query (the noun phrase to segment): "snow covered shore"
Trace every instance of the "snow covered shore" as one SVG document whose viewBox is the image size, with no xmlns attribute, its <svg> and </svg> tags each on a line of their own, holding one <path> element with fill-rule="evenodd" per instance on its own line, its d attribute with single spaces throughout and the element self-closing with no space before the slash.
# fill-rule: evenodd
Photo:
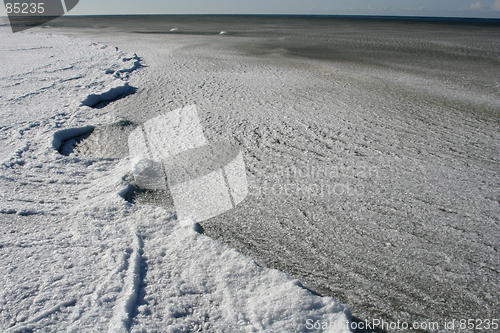
<svg viewBox="0 0 500 333">
<path fill-rule="evenodd" d="M 275 268 L 293 275 L 309 288 L 347 304 L 356 318 L 414 322 L 443 322 L 465 318 L 496 318 L 500 313 L 500 263 L 498 259 L 500 244 L 500 173 L 499 89 L 499 66 L 494 66 L 500 53 L 497 33 L 486 28 L 460 29 L 449 25 L 413 26 L 410 30 L 406 24 L 349 22 L 332 24 L 332 49 L 345 51 L 344 57 L 326 61 L 290 55 L 296 48 L 295 40 L 313 39 L 317 31 L 293 21 L 300 28 L 287 30 L 288 38 L 235 36 L 229 26 L 227 35 L 185 34 L 142 34 L 109 30 L 53 29 L 59 33 L 86 36 L 137 53 L 144 58 L 145 69 L 131 76 L 131 85 L 141 87 L 131 99 L 122 99 L 109 106 L 110 114 L 141 124 L 166 111 L 196 103 L 207 139 L 213 142 L 232 137 L 239 143 L 244 154 L 250 193 L 244 202 L 229 212 L 202 223 L 203 233 L 256 260 L 261 266 Z M 271 20 L 262 25 L 252 24 L 249 28 L 266 30 L 270 25 L 283 30 Z M 331 32 L 327 28 L 316 46 Z M 194 24 L 192 31 L 204 31 Z"/>
<path fill-rule="evenodd" d="M 20 237 L 12 235 L 39 220 L 52 215 L 64 234 L 66 220 L 72 221 L 73 238 L 97 244 L 91 250 L 99 255 L 85 282 L 127 274 L 135 249 L 143 247 L 143 293 L 159 294 L 165 275 L 149 254 L 157 232 L 130 228 L 129 218 L 139 220 L 149 212 L 166 212 L 162 195 L 129 191 L 126 163 L 128 136 L 136 127 L 172 110 L 196 104 L 205 139 L 211 143 L 233 138 L 243 155 L 250 194 L 231 211 L 199 223 L 201 232 L 255 260 L 262 267 L 275 268 L 300 280 L 307 288 L 347 304 L 356 318 L 445 323 L 463 318 L 497 318 L 500 313 L 500 261 L 500 182 L 499 79 L 500 36 L 496 27 L 460 25 L 334 19 L 327 25 L 285 17 L 278 23 L 272 18 L 247 19 L 250 33 L 234 33 L 246 27 L 237 16 L 232 26 L 217 27 L 215 34 L 206 34 L 207 25 L 196 17 L 182 19 L 174 25 L 171 17 L 148 17 L 130 23 L 127 17 L 112 18 L 118 23 L 100 22 L 111 18 L 93 17 L 95 29 L 65 28 L 36 28 L 33 32 L 78 36 L 100 44 L 75 42 L 59 54 L 75 50 L 74 73 L 63 62 L 58 73 L 68 73 L 73 85 L 56 83 L 57 75 L 31 57 L 25 74 L 2 85 L 1 96 L 22 97 L 2 104 L 2 112 L 20 109 L 12 119 L 21 119 L 18 126 L 2 122 L 3 195 L 0 207 L 9 244 Z M 115 324 L 121 320 L 114 307 L 124 285 L 106 283 L 93 294 L 96 283 L 84 282 L 81 287 L 91 295 L 88 303 L 76 303 L 82 318 L 103 311 Z M 36 307 L 22 323 L 48 311 L 55 315 L 76 299 L 59 299 L 43 309 L 31 301 L 48 285 L 67 283 L 64 278 L 38 282 L 19 294 L 26 299 L 26 308 Z M 150 311 L 140 303 L 132 323 L 161 323 L 163 318 L 173 318 L 163 299 Z M 16 94 L 16 84 L 31 78 L 42 84 L 29 94 Z M 122 241 L 121 234 L 126 235 L 124 259 L 106 251 Z M 75 150 L 67 138 L 77 134 L 87 135 L 93 127 L 93 133 Z M 131 88 L 113 102 L 105 101 L 111 88 L 127 87 Z M 139 194 L 133 199 L 157 208 L 130 205 L 121 198 L 126 192 Z M 87 18 L 72 18 L 67 26 L 88 26 Z M 327 41 L 331 58 L 315 57 Z M 22 64 L 24 52 L 9 51 L 10 57 Z M 101 257 L 111 262 L 112 271 L 97 263 Z M 86 242 L 80 251 L 66 255 L 85 258 Z M 42 103 L 28 104 L 33 96 L 46 96 Z M 46 49 L 42 44 L 32 50 L 43 56 Z M 90 94 L 94 96 L 87 106 L 81 104 Z M 40 236 L 32 242 L 45 246 Z M 116 205 L 103 204 L 112 197 Z M 110 324 L 106 319 L 101 329 L 106 330 Z M 60 107 L 50 108 L 58 98 Z M 283 33 L 270 33 L 269 26 Z M 120 301 L 122 310 L 130 303 Z M 33 249 L 26 256 L 41 252 Z M 55 149 L 61 142 L 60 155 Z"/>
<path fill-rule="evenodd" d="M 266 331 L 308 331 L 306 321 L 326 323 L 328 332 L 348 332 L 349 310 L 331 298 L 313 295 L 297 280 L 279 271 L 260 267 L 252 260 L 196 231 L 198 227 L 192 220 L 182 219 L 163 208 L 129 204 L 124 197 L 130 186 L 123 178 L 130 172 L 128 158 L 104 157 L 87 157 L 76 154 L 63 155 L 58 151 L 65 140 L 85 133 L 97 126 L 109 124 L 118 120 L 107 102 L 119 98 L 126 104 L 141 87 L 133 77 L 140 72 L 141 60 L 136 54 L 126 54 L 111 45 L 49 34 L 25 33 L 12 34 L 7 27 L 0 27 L 0 38 L 0 144 L 0 330 L 8 332 L 41 331 L 176 332 L 199 331 L 253 332 Z"/>
</svg>

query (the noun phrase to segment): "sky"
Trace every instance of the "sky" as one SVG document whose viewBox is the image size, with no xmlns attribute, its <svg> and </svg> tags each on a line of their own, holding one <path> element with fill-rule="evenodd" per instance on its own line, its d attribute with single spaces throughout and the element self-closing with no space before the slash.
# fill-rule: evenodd
<svg viewBox="0 0 500 333">
<path fill-rule="evenodd" d="M 169 1 L 161 0 L 80 0 L 79 4 L 69 14 L 76 15 L 132 14 L 305 14 L 340 15 L 375 15 L 465 17 L 500 18 L 500 0 L 484 0 L 480 1 L 472 0 L 335 0 L 260 0 L 246 1 L 236 0 L 173 0 Z M 0 15 L 5 16 L 5 8 L 1 7 Z"/>
</svg>

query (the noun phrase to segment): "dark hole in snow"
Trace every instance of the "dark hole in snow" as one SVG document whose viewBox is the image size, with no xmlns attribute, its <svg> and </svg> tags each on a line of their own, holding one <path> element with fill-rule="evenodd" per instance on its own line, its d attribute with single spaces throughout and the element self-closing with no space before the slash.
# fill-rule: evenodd
<svg viewBox="0 0 500 333">
<path fill-rule="evenodd" d="M 163 207 L 171 211 L 171 212 L 175 212 L 175 207 L 172 195 L 168 189 L 164 190 L 156 190 L 144 189 L 139 187 L 135 184 L 135 180 L 133 174 L 129 174 L 123 179 L 130 183 L 131 187 L 125 196 L 125 200 L 129 202 L 134 204 L 155 206 L 158 207 Z"/>
<path fill-rule="evenodd" d="M 156 206 L 159 207 L 164 207 L 170 211 L 175 212 L 175 208 L 172 196 L 168 190 L 156 190 L 142 189 L 136 186 L 132 185 L 131 190 L 127 194 L 125 198 L 128 202 L 136 204 Z"/>
<path fill-rule="evenodd" d="M 94 108 L 99 109 L 103 108 L 112 102 L 116 101 L 125 97 L 133 94 L 137 91 L 136 87 L 129 86 L 128 83 L 124 83 L 123 85 L 112 88 L 105 92 L 97 94 L 92 94 L 88 96 L 81 102 L 81 106 L 88 106 Z"/>
</svg>

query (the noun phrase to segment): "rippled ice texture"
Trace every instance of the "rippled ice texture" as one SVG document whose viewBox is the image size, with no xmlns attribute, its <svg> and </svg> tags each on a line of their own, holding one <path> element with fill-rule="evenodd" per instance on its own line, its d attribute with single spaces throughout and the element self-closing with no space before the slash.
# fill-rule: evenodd
<svg viewBox="0 0 500 333">
<path fill-rule="evenodd" d="M 251 191 L 246 201 L 234 210 L 203 223 L 204 233 L 255 259 L 260 264 L 290 273 L 320 294 L 332 296 L 350 307 L 357 317 L 369 319 L 439 321 L 466 318 L 491 318 L 499 316 L 500 182 L 499 172 L 500 144 L 499 118 L 500 106 L 500 30 L 495 23 L 455 21 L 256 17 L 149 17 L 148 22 L 135 18 L 54 21 L 61 26 L 93 26 L 95 30 L 56 30 L 74 34 L 85 34 L 143 56 L 147 68 L 139 74 L 140 87 L 137 93 L 108 107 L 108 112 L 135 122 L 143 122 L 163 112 L 196 102 L 207 138 L 214 141 L 233 136 L 242 146 Z"/>
</svg>

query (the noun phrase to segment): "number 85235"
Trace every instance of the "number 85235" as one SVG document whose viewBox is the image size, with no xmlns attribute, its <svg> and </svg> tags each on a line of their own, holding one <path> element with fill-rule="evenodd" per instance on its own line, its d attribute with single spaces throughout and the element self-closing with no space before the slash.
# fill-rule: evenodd
<svg viewBox="0 0 500 333">
<path fill-rule="evenodd" d="M 6 3 L 5 6 L 7 14 L 40 14 L 44 13 L 44 3 Z"/>
</svg>

